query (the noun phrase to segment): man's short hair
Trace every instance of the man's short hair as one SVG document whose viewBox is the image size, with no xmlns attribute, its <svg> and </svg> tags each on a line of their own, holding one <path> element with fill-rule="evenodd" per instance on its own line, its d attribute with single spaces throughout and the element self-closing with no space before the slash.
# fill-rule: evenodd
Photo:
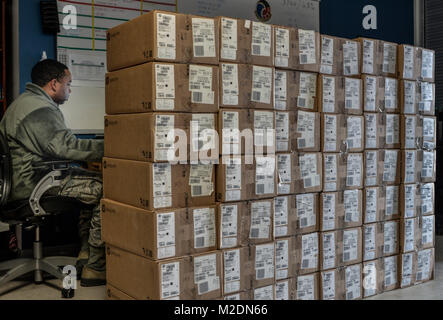
<svg viewBox="0 0 443 320">
<path fill-rule="evenodd" d="M 33 83 L 43 88 L 46 84 L 55 79 L 59 81 L 66 75 L 65 72 L 68 68 L 66 65 L 55 60 L 50 59 L 46 59 L 39 62 L 33 67 L 31 75 L 32 83 Z"/>
</svg>

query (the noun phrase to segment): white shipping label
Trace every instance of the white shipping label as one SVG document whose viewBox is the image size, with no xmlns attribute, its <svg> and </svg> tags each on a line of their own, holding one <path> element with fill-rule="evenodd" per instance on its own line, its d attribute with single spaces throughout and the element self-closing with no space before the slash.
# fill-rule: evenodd
<svg viewBox="0 0 443 320">
<path fill-rule="evenodd" d="M 291 154 L 279 154 L 277 155 L 278 167 L 278 193 L 281 194 L 286 194 L 290 193 L 290 185 L 292 181 L 291 174 Z"/>
<path fill-rule="evenodd" d="M 239 120 L 239 113 L 234 111 L 222 111 L 223 122 L 222 124 L 223 128 L 222 129 L 222 151 L 224 155 L 239 154 L 241 153 L 240 148 L 240 143 Z"/>
<path fill-rule="evenodd" d="M 361 91 L 361 80 L 359 79 L 345 78 L 345 108 L 348 109 L 357 110 L 361 109 L 361 99 L 360 95 Z"/>
<path fill-rule="evenodd" d="M 323 250 L 322 252 L 323 260 L 323 264 L 322 269 L 332 269 L 336 267 L 336 255 L 335 246 L 336 244 L 335 233 L 333 232 L 329 233 L 324 233 L 322 237 L 322 246 Z"/>
<path fill-rule="evenodd" d="M 430 216 L 425 216 L 421 217 L 422 221 L 422 229 L 421 244 L 424 245 L 433 244 L 434 240 L 434 217 L 436 217 L 432 215 Z"/>
<path fill-rule="evenodd" d="M 217 254 L 211 254 L 209 255 L 199 256 L 194 258 L 194 282 L 198 287 L 198 295 L 200 295 L 213 291 L 220 289 L 220 278 L 217 274 Z"/>
<path fill-rule="evenodd" d="M 365 206 L 366 204 L 365 213 L 365 219 L 364 223 L 372 223 L 377 221 L 377 192 L 378 188 L 367 188 L 365 189 L 366 195 L 366 201 Z"/>
<path fill-rule="evenodd" d="M 372 260 L 376 258 L 376 226 L 377 225 L 374 224 L 370 225 L 365 225 L 364 228 L 364 261 Z"/>
<path fill-rule="evenodd" d="M 274 128 L 274 113 L 271 111 L 254 111 L 254 145 L 262 147 L 265 146 L 271 147 L 274 145 L 273 140 L 273 134 L 270 134 Z"/>
<path fill-rule="evenodd" d="M 254 102 L 269 104 L 271 103 L 271 99 L 273 80 L 273 68 L 254 66 L 253 67 L 252 93 L 251 100 Z"/>
<path fill-rule="evenodd" d="M 399 212 L 399 186 L 386 186 L 386 211 L 385 213 L 388 217 L 393 215 L 397 215 Z"/>
<path fill-rule="evenodd" d="M 368 40 L 364 39 L 363 42 L 363 73 L 366 74 L 373 74 L 374 72 L 374 67 L 375 63 L 374 58 L 374 51 L 375 53 L 374 47 L 375 45 L 373 40 Z"/>
<path fill-rule="evenodd" d="M 255 267 L 256 275 L 255 274 L 256 280 L 270 279 L 274 278 L 274 243 L 270 243 L 272 244 L 258 245 L 256 247 Z"/>
<path fill-rule="evenodd" d="M 312 188 L 320 186 L 321 182 L 319 173 L 317 169 L 317 153 L 312 153 L 310 154 L 305 154 L 299 157 L 299 161 L 301 176 L 303 180 L 304 184 L 304 188 Z"/>
<path fill-rule="evenodd" d="M 361 266 L 359 265 L 355 265 L 353 266 L 347 267 L 345 270 L 345 276 L 346 296 L 346 300 L 360 299 L 361 295 Z"/>
<path fill-rule="evenodd" d="M 275 300 L 289 300 L 289 280 L 285 281 L 279 282 L 275 284 Z"/>
<path fill-rule="evenodd" d="M 364 264 L 363 275 L 363 282 L 364 296 L 367 297 L 371 296 L 376 295 L 377 291 L 377 269 L 376 262 L 372 261 L 374 262 L 369 262 Z"/>
<path fill-rule="evenodd" d="M 359 234 L 358 230 L 353 229 L 355 230 L 344 230 L 343 233 L 343 262 L 347 262 L 355 260 L 358 258 L 358 254 Z"/>
<path fill-rule="evenodd" d="M 357 187 L 361 186 L 362 182 L 361 180 L 362 178 L 362 154 L 348 154 L 347 161 L 347 171 L 346 186 L 349 187 Z"/>
<path fill-rule="evenodd" d="M 223 105 L 238 105 L 239 88 L 238 81 L 238 64 L 230 64 L 222 63 L 222 81 L 223 89 L 222 87 L 223 101 Z"/>
<path fill-rule="evenodd" d="M 215 240 L 216 240 L 215 217 L 215 208 L 203 208 L 199 209 L 193 209 L 194 229 L 194 249 L 207 248 L 212 247 L 216 245 Z"/>
<path fill-rule="evenodd" d="M 416 281 L 421 281 L 429 279 L 432 271 L 431 266 L 432 253 L 431 249 L 426 249 L 428 250 L 423 250 L 418 252 L 417 257 L 417 266 Z"/>
<path fill-rule="evenodd" d="M 162 13 L 157 13 L 157 46 L 158 50 L 157 54 L 159 59 L 165 59 L 176 60 L 176 19 L 175 15 L 166 14 Z"/>
<path fill-rule="evenodd" d="M 276 110 L 286 110 L 287 108 L 287 71 L 275 70 L 274 89 L 274 100 L 275 106 L 274 106 Z"/>
<path fill-rule="evenodd" d="M 385 222 L 384 225 L 384 247 L 383 252 L 385 255 L 394 254 L 397 248 L 398 236 L 398 226 L 397 222 Z"/>
<path fill-rule="evenodd" d="M 404 155 L 405 155 L 405 159 L 403 160 L 405 164 L 404 181 L 402 182 L 407 183 L 413 183 L 417 181 L 415 181 L 416 173 L 416 151 L 409 151 L 405 150 Z"/>
<path fill-rule="evenodd" d="M 194 57 L 216 57 L 215 29 L 214 19 L 192 18 L 193 44 L 193 49 Z"/>
<path fill-rule="evenodd" d="M 171 165 L 167 163 L 152 163 L 153 173 L 153 192 L 154 208 L 163 208 L 172 206 L 172 196 L 171 169 Z"/>
<path fill-rule="evenodd" d="M 301 65 L 308 64 L 316 64 L 316 39 L 315 32 L 311 30 L 305 30 L 299 29 L 299 37 L 300 63 Z"/>
<path fill-rule="evenodd" d="M 238 224 L 238 205 L 234 205 L 221 205 L 221 228 L 220 232 L 222 240 L 221 248 L 229 248 L 237 246 Z"/>
<path fill-rule="evenodd" d="M 210 164 L 190 164 L 190 171 L 189 184 L 191 187 L 191 197 L 199 197 L 210 196 L 214 191 L 214 185 L 212 179 L 213 174 L 212 174 L 214 165 Z"/>
<path fill-rule="evenodd" d="M 416 147 L 416 117 L 414 116 L 406 116 L 405 119 L 405 135 L 406 143 L 405 141 L 406 149 L 415 149 Z"/>
<path fill-rule="evenodd" d="M 410 218 L 416 216 L 416 197 L 415 199 L 416 191 L 416 186 L 414 185 L 404 185 L 405 203 L 404 202 L 405 210 L 405 218 Z"/>
<path fill-rule="evenodd" d="M 435 156 L 434 152 L 423 151 L 423 157 L 421 173 L 421 178 L 432 178 L 434 174 L 435 170 L 435 165 L 434 160 Z"/>
<path fill-rule="evenodd" d="M 383 181 L 384 182 L 395 182 L 396 180 L 397 173 L 398 157 L 398 150 L 385 150 L 384 162 Z"/>
<path fill-rule="evenodd" d="M 287 112 L 276 112 L 275 115 L 276 129 L 277 151 L 277 152 L 281 152 L 288 151 L 289 147 L 289 113 Z"/>
<path fill-rule="evenodd" d="M 156 99 L 175 99 L 175 85 L 174 68 L 174 64 L 155 64 L 155 72 L 156 94 Z"/>
<path fill-rule="evenodd" d="M 174 115 L 156 115 L 155 126 L 155 160 L 160 161 L 165 161 L 171 158 L 168 156 L 174 157 L 174 148 L 175 136 L 174 131 L 175 125 L 174 127 L 175 120 Z"/>
<path fill-rule="evenodd" d="M 431 213 L 434 213 L 434 184 L 432 183 L 429 183 L 425 184 L 421 184 L 420 187 L 420 194 L 421 214 L 423 215 Z"/>
<path fill-rule="evenodd" d="M 157 215 L 157 249 L 163 249 L 161 256 L 161 258 L 159 254 L 159 259 L 175 256 L 175 215 L 174 211 L 169 213 L 162 213 Z"/>
<path fill-rule="evenodd" d="M 322 195 L 323 199 L 322 226 L 322 231 L 328 231 L 336 229 L 336 223 L 335 206 L 336 202 L 335 195 L 334 193 L 323 193 Z"/>
<path fill-rule="evenodd" d="M 322 272 L 322 291 L 323 289 L 322 296 L 322 300 L 335 300 L 335 287 L 336 285 L 335 272 L 334 270 L 332 271 L 328 271 Z"/>
<path fill-rule="evenodd" d="M 192 114 L 191 132 L 192 138 L 192 151 L 194 152 L 211 150 L 211 149 L 215 148 L 215 142 L 216 138 L 215 133 L 215 118 L 213 113 L 206 114 L 200 113 L 202 114 Z"/>
<path fill-rule="evenodd" d="M 427 50 L 423 49 L 422 54 L 422 68 L 421 77 L 424 78 L 433 78 L 434 64 L 434 52 L 432 51 Z"/>
<path fill-rule="evenodd" d="M 224 190 L 228 193 L 229 191 L 238 190 L 240 191 L 242 188 L 242 173 L 241 158 L 239 157 L 237 158 L 233 158 L 229 159 L 229 162 L 225 164 L 225 172 L 226 174 L 225 179 L 225 183 L 226 189 Z"/>
<path fill-rule="evenodd" d="M 240 295 L 239 293 L 237 294 L 229 295 L 224 297 L 224 300 L 232 300 L 236 301 L 235 300 L 239 301 L 240 299 Z"/>
<path fill-rule="evenodd" d="M 315 123 L 315 117 L 316 113 L 310 112 L 298 111 L 297 128 L 297 133 L 301 134 L 301 138 L 297 138 L 298 149 L 315 148 L 315 136 L 316 132 Z"/>
<path fill-rule="evenodd" d="M 275 66 L 278 67 L 288 67 L 289 55 L 290 55 L 289 34 L 289 29 L 279 28 L 275 27 Z"/>
<path fill-rule="evenodd" d="M 278 237 L 287 236 L 288 232 L 288 197 L 276 197 L 274 200 L 274 237 Z"/>
<path fill-rule="evenodd" d="M 174 263 L 161 264 L 161 299 L 169 299 L 180 295 L 180 262 L 172 262 Z"/>
<path fill-rule="evenodd" d="M 404 81 L 404 108 L 403 112 L 406 114 L 416 114 L 416 83 L 411 81 Z"/>
<path fill-rule="evenodd" d="M 425 82 L 421 82 L 420 85 L 421 92 L 421 96 L 419 106 L 419 110 L 423 112 L 430 112 L 431 110 L 432 103 L 434 99 L 434 94 L 433 90 L 434 84 Z"/>
<path fill-rule="evenodd" d="M 274 300 L 274 287 L 275 286 L 272 285 L 268 286 L 261 288 L 254 289 L 254 300 Z"/>
<path fill-rule="evenodd" d="M 318 254 L 319 250 L 318 243 L 318 236 L 317 232 L 312 234 L 304 235 L 302 237 L 302 255 L 301 260 L 302 264 L 301 269 L 312 269 L 318 267 Z"/>
<path fill-rule="evenodd" d="M 275 243 L 275 256 L 276 280 L 279 280 L 288 278 L 289 258 L 289 242 L 286 238 L 285 240 L 276 240 Z"/>
<path fill-rule="evenodd" d="M 405 219 L 403 223 L 404 223 L 404 244 L 403 242 L 404 252 L 414 251 L 415 247 L 415 219 Z"/>
<path fill-rule="evenodd" d="M 251 217 L 250 238 L 253 239 L 266 239 L 270 237 L 271 219 L 271 201 L 265 201 L 261 202 L 255 202 L 251 203 Z"/>
<path fill-rule="evenodd" d="M 397 282 L 397 257 L 393 256 L 395 257 L 385 257 L 384 260 L 384 286 L 385 288 L 396 284 Z"/>
<path fill-rule="evenodd" d="M 321 67 L 320 72 L 324 74 L 331 74 L 332 72 L 332 68 L 334 60 L 334 40 L 335 39 L 324 36 L 322 36 L 322 42 L 321 63 Z"/>
<path fill-rule="evenodd" d="M 300 72 L 300 83 L 299 96 L 297 100 L 297 106 L 302 108 L 313 109 L 315 101 L 317 86 L 317 74 L 312 73 L 308 73 Z"/>
<path fill-rule="evenodd" d="M 359 74 L 359 66 L 358 47 L 358 43 L 354 41 L 346 41 L 343 45 L 344 67 L 344 75 L 346 76 Z"/>
<path fill-rule="evenodd" d="M 348 149 L 358 149 L 362 147 L 363 126 L 364 126 L 362 117 L 348 117 L 347 120 L 347 143 Z"/>
<path fill-rule="evenodd" d="M 226 251 L 223 253 L 224 265 L 224 293 L 231 293 L 236 292 L 240 290 L 240 278 L 241 274 L 240 263 L 240 249 Z"/>
<path fill-rule="evenodd" d="M 324 177 L 325 177 L 324 182 L 324 190 L 325 192 L 332 191 L 336 191 L 337 189 L 338 176 L 337 175 L 337 155 L 331 155 L 325 154 L 324 157 L 324 164 L 325 168 Z"/>
<path fill-rule="evenodd" d="M 396 79 L 389 78 L 385 78 L 385 108 L 393 110 L 397 109 L 398 105 L 398 80 Z"/>
<path fill-rule="evenodd" d="M 401 285 L 402 287 L 409 286 L 412 284 L 413 263 L 413 256 L 412 252 L 407 254 L 403 254 L 402 257 L 402 271 Z"/>
<path fill-rule="evenodd" d="M 237 42 L 237 19 L 230 19 L 222 16 L 221 21 L 221 59 L 235 60 L 237 57 L 237 51 L 238 47 Z"/>
<path fill-rule="evenodd" d="M 398 144 L 400 141 L 400 117 L 399 115 L 387 114 L 386 117 L 386 143 L 387 145 Z"/>
<path fill-rule="evenodd" d="M 365 154 L 365 186 L 376 186 L 377 184 L 378 165 L 378 161 L 377 157 L 378 153 L 377 151 L 366 151 Z"/>
<path fill-rule="evenodd" d="M 407 79 L 411 79 L 414 78 L 414 47 L 410 46 L 404 46 L 404 57 L 403 74 L 403 78 Z"/>
<path fill-rule="evenodd" d="M 382 71 L 385 73 L 395 74 L 396 72 L 397 56 L 397 45 L 390 44 L 388 43 L 384 43 L 383 58 L 383 64 Z"/>
<path fill-rule="evenodd" d="M 332 115 L 324 114 L 324 129 L 323 133 L 324 137 L 324 151 L 327 152 L 334 152 L 338 151 L 337 148 L 337 115 Z"/>
<path fill-rule="evenodd" d="M 344 193 L 344 198 L 345 216 L 344 221 L 347 223 L 359 222 L 360 221 L 361 213 L 361 206 L 359 203 L 359 191 L 357 190 L 345 190 Z"/>
<path fill-rule="evenodd" d="M 423 119 L 423 148 L 426 149 L 431 150 L 435 149 L 436 132 L 435 131 L 435 118 L 425 117 Z"/>
<path fill-rule="evenodd" d="M 275 188 L 275 157 L 260 157 L 256 156 L 256 175 L 255 179 L 256 189 L 256 195 L 274 194 Z"/>
<path fill-rule="evenodd" d="M 191 91 L 191 103 L 214 104 L 214 92 L 212 88 L 213 76 L 212 71 L 212 67 L 201 66 L 193 65 L 189 65 L 189 91 Z"/>
<path fill-rule="evenodd" d="M 328 112 L 333 113 L 335 110 L 335 78 L 333 77 L 328 77 L 324 76 L 322 77 L 323 85 L 322 100 L 323 108 L 322 112 Z"/>
<path fill-rule="evenodd" d="M 365 91 L 364 102 L 365 100 L 364 109 L 365 111 L 369 111 L 376 112 L 376 108 L 377 86 L 377 77 L 365 76 Z"/>
<path fill-rule="evenodd" d="M 297 217 L 300 222 L 300 228 L 304 228 L 311 227 L 316 225 L 317 218 L 314 209 L 315 204 L 314 203 L 314 194 L 301 194 L 296 196 Z"/>
<path fill-rule="evenodd" d="M 272 29 L 271 25 L 258 22 L 252 22 L 252 55 L 259 56 L 264 56 L 268 57 L 271 56 L 271 49 Z"/>
<path fill-rule="evenodd" d="M 309 275 L 305 276 L 299 276 L 297 279 L 297 300 L 314 300 L 315 298 L 315 280 L 314 275 Z"/>
</svg>

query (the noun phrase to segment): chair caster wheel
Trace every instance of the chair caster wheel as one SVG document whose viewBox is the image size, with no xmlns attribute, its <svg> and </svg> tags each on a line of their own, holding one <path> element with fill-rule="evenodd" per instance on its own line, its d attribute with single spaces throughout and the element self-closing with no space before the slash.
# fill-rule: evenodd
<svg viewBox="0 0 443 320">
<path fill-rule="evenodd" d="M 62 298 L 66 299 L 70 299 L 74 297 L 75 294 L 74 289 L 70 288 L 71 289 L 62 289 Z"/>
</svg>

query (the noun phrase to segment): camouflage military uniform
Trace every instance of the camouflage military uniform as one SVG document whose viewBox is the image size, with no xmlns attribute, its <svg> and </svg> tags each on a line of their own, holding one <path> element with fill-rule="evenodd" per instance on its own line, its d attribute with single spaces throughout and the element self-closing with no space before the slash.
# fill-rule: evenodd
<svg viewBox="0 0 443 320">
<path fill-rule="evenodd" d="M 44 174 L 34 170 L 31 164 L 49 159 L 58 159 L 80 161 L 89 161 L 100 160 L 103 156 L 103 140 L 77 139 L 66 126 L 63 115 L 58 106 L 42 88 L 32 83 L 27 83 L 25 92 L 9 106 L 0 124 L 0 131 L 7 139 L 10 150 L 12 165 L 12 186 L 10 200 L 27 199 Z M 92 212 L 82 212 L 80 219 L 80 237 L 84 238 L 89 228 L 89 245 L 96 247 L 104 247 L 101 238 L 100 215 L 99 202 L 102 196 L 102 181 L 100 176 L 84 170 L 76 169 L 71 169 L 68 175 L 64 178 L 60 187 L 48 191 L 48 193 L 75 198 L 84 203 L 95 205 Z M 96 268 L 103 269 L 104 265 Z"/>
</svg>

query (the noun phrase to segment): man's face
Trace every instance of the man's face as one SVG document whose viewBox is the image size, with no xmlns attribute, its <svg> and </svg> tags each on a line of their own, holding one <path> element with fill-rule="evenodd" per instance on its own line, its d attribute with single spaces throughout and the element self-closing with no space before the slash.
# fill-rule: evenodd
<svg viewBox="0 0 443 320">
<path fill-rule="evenodd" d="M 65 103 L 69 98 L 71 91 L 72 76 L 69 70 L 65 70 L 65 75 L 62 79 L 58 80 L 55 80 L 54 86 L 53 87 L 54 93 L 52 97 L 54 101 L 55 102 L 60 105 Z"/>
</svg>

